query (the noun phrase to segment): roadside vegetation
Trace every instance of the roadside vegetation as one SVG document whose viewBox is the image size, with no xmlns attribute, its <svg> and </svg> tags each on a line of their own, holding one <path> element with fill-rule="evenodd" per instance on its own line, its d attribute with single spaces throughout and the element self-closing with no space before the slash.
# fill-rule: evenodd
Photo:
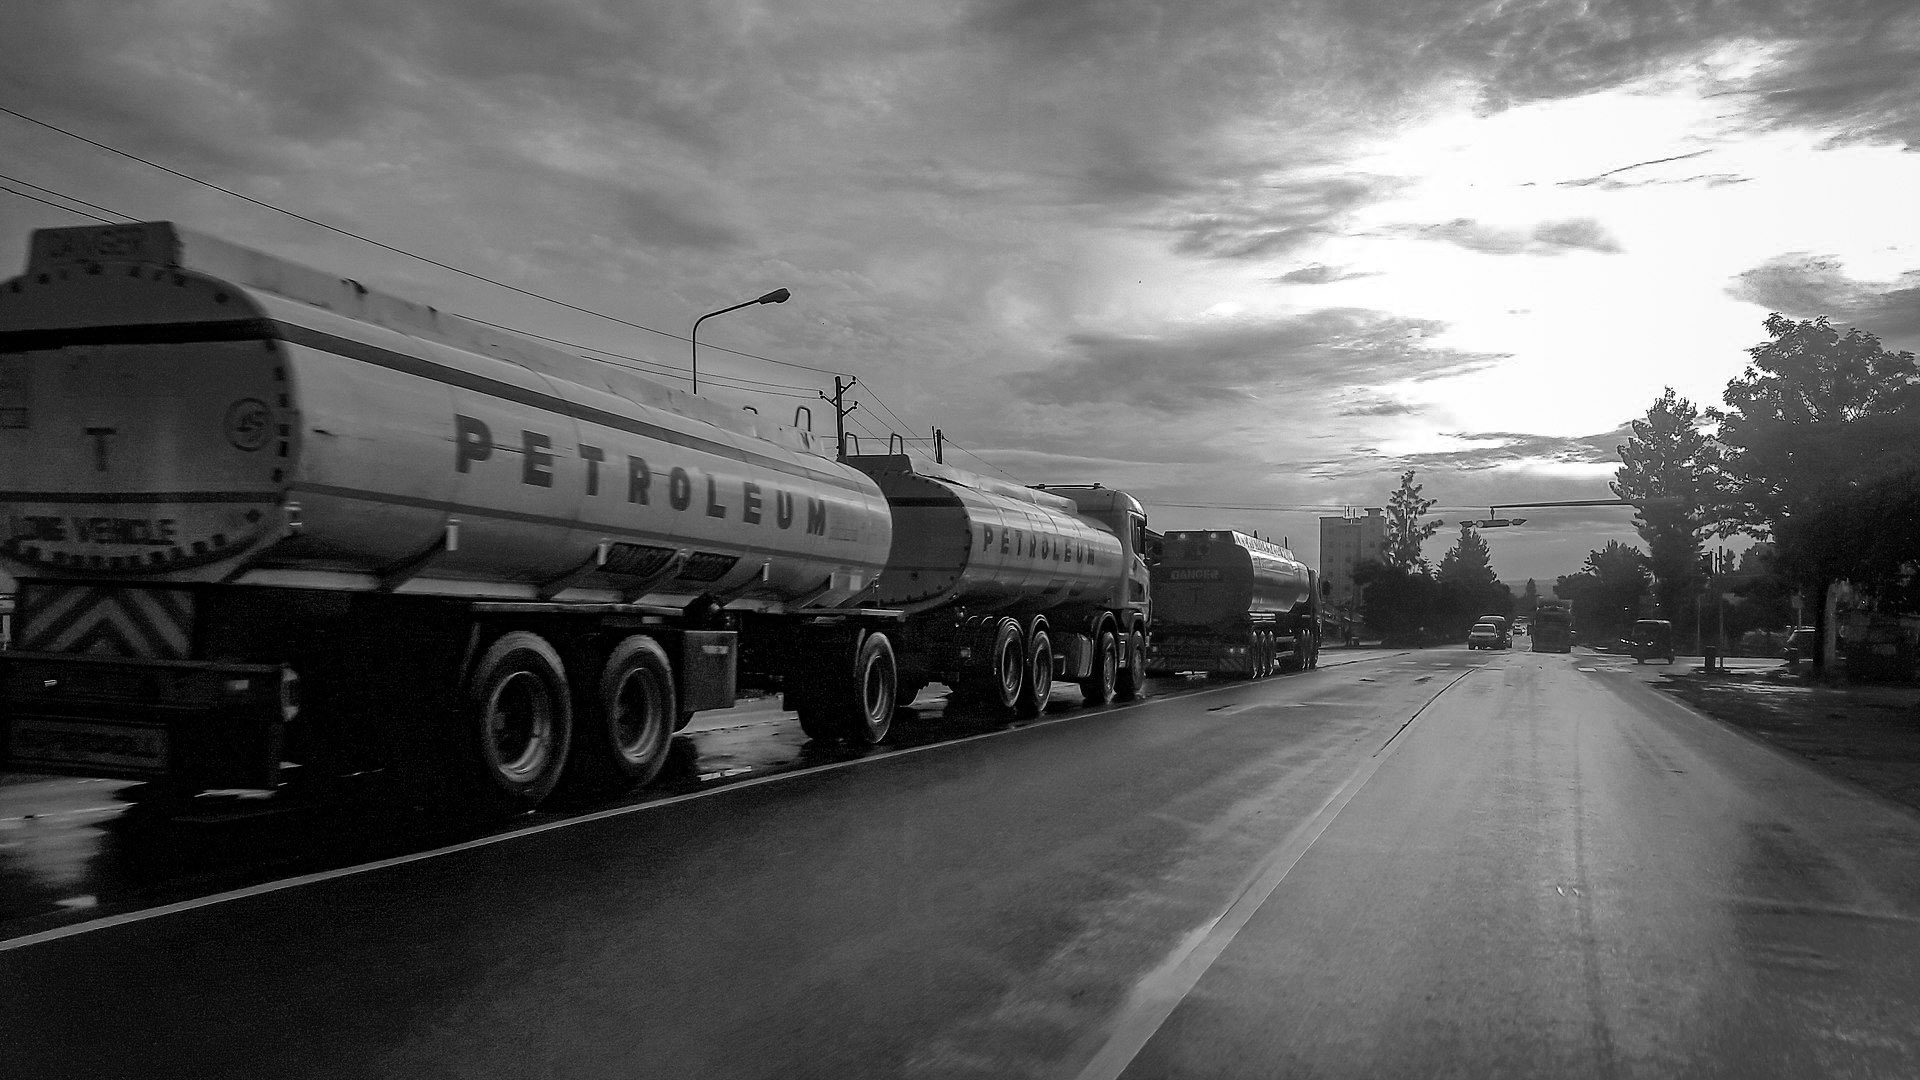
<svg viewBox="0 0 1920 1080">
<path fill-rule="evenodd" d="M 1920 368 L 1911 352 L 1890 352 L 1867 330 L 1834 328 L 1826 318 L 1796 321 L 1775 313 L 1764 321 L 1769 340 L 1748 349 L 1748 366 L 1726 386 L 1721 405 L 1701 408 L 1668 386 L 1634 422 L 1610 488 L 1632 506 L 1643 547 L 1611 541 L 1553 584 L 1553 595 L 1573 601 L 1577 638 L 1605 646 L 1627 633 L 1637 618 L 1666 618 L 1695 652 L 1711 641 L 1732 652 L 1777 650 L 1785 630 L 1797 621 L 1814 628 L 1808 673 L 1828 676 L 1835 669 L 1842 617 L 1850 614 L 1857 646 L 1872 648 L 1880 673 L 1913 678 L 1920 659 L 1920 455 Z M 1391 645 L 1461 640 L 1478 614 L 1527 615 L 1541 594 L 1533 581 L 1519 600 L 1496 579 L 1483 538 L 1467 526 L 1436 569 L 1421 557 L 1421 545 L 1441 528 L 1410 469 L 1389 501 L 1384 558 L 1356 567 L 1363 618 Z M 1756 541 L 1736 560 L 1711 544 L 1737 535 Z"/>
</svg>

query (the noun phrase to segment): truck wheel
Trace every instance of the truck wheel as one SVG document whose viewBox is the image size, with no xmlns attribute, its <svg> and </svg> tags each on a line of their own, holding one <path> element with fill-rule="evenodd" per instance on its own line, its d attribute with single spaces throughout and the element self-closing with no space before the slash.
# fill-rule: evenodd
<svg viewBox="0 0 1920 1080">
<path fill-rule="evenodd" d="M 1078 683 L 1087 704 L 1104 705 L 1112 701 L 1116 693 L 1118 658 L 1115 635 L 1110 631 L 1102 630 L 1096 639 L 1091 675 Z"/>
<path fill-rule="evenodd" d="M 821 741 L 845 740 L 858 745 L 874 745 L 885 739 L 890 729 L 897 698 L 897 673 L 892 645 L 883 633 L 868 633 L 850 653 L 840 652 L 849 664 L 843 670 L 812 674 L 807 681 L 788 693 L 788 702 L 798 715 L 801 728 L 810 739 Z"/>
<path fill-rule="evenodd" d="M 1029 641 L 1026 653 L 1025 675 L 1019 692 L 1016 713 L 1023 718 L 1033 718 L 1043 713 L 1050 700 L 1053 677 L 1053 656 L 1049 637 L 1044 630 L 1036 630 Z"/>
<path fill-rule="evenodd" d="M 1009 617 L 997 621 L 990 657 L 992 667 L 991 681 L 986 688 L 990 694 L 989 701 L 1003 711 L 1012 711 L 1018 708 L 1026 675 L 1027 659 L 1022 634 L 1018 623 Z"/>
<path fill-rule="evenodd" d="M 550 794 L 559 779 L 568 754 L 572 709 L 564 667 L 556 651 L 537 634 L 514 630 L 495 640 L 483 653 L 471 672 L 459 707 L 458 730 L 468 768 L 463 771 L 466 791 L 485 812 L 514 813 L 533 809 Z"/>
<path fill-rule="evenodd" d="M 1321 638 L 1317 632 L 1308 636 L 1306 669 L 1317 669 L 1321 643 Z"/>
<path fill-rule="evenodd" d="M 663 648 L 651 638 L 635 634 L 618 643 L 603 665 L 591 698 L 583 700 L 564 777 L 566 787 L 581 791 L 628 789 L 655 780 L 665 763 L 678 713 L 670 662 Z"/>
<path fill-rule="evenodd" d="M 1145 635 L 1136 629 L 1127 635 L 1127 664 L 1117 672 L 1115 694 L 1117 700 L 1128 701 L 1137 699 L 1144 690 L 1146 677 L 1145 660 Z"/>
<path fill-rule="evenodd" d="M 1276 642 L 1274 636 L 1269 631 L 1261 631 L 1257 636 L 1256 646 L 1258 654 L 1257 677 L 1268 677 L 1274 674 L 1278 667 Z"/>
<path fill-rule="evenodd" d="M 851 742 L 862 745 L 874 745 L 884 740 L 888 734 L 897 704 L 897 668 L 891 643 L 883 633 L 871 633 L 866 636 L 855 655 L 853 676 L 849 688 L 852 695 L 843 714 L 846 738 Z"/>
</svg>

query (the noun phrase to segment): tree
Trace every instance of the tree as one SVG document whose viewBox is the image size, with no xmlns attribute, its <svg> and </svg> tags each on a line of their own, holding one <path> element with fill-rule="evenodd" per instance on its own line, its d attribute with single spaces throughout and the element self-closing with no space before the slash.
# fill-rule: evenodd
<svg viewBox="0 0 1920 1080">
<path fill-rule="evenodd" d="M 1458 540 L 1443 556 L 1438 573 L 1440 630 L 1462 636 L 1480 614 L 1511 614 L 1513 600 L 1510 589 L 1500 583 L 1492 567 L 1490 550 L 1485 540 L 1473 528 L 1463 525 Z"/>
<path fill-rule="evenodd" d="M 1848 580 L 1864 595 L 1891 598 L 1907 589 L 1906 568 L 1920 559 L 1920 526 L 1914 526 L 1914 490 L 1920 483 L 1920 368 L 1911 352 L 1887 352 L 1874 335 L 1856 328 L 1837 331 L 1826 318 L 1796 322 L 1774 313 L 1764 323 L 1772 340 L 1749 349 L 1750 364 L 1724 391 L 1725 410 L 1709 410 L 1717 421 L 1733 498 L 1721 530 L 1774 538 L 1779 572 L 1814 593 L 1813 612 L 1823 645 L 1828 641 L 1825 598 L 1837 581 Z M 1816 670 L 1825 670 L 1828 658 L 1824 646 L 1815 657 Z"/>
<path fill-rule="evenodd" d="M 1842 335 L 1824 318 L 1794 323 L 1775 312 L 1764 323 L 1773 340 L 1747 350 L 1751 359 L 1742 376 L 1729 382 L 1724 395 L 1726 410 L 1708 410 L 1717 422 L 1733 496 L 1727 531 L 1747 531 L 1762 538 L 1776 524 L 1856 481 L 1916 466 L 1913 419 L 1920 376 L 1913 353 L 1886 352 L 1873 334 L 1851 328 Z"/>
<path fill-rule="evenodd" d="M 1517 602 L 1515 609 L 1515 615 L 1530 617 L 1536 612 L 1540 597 L 1537 583 L 1535 579 L 1529 578 L 1526 582 L 1521 596 Z"/>
<path fill-rule="evenodd" d="M 1424 573 L 1430 568 L 1422 553 L 1423 543 L 1435 534 L 1444 523 L 1439 520 L 1424 522 L 1420 521 L 1435 504 L 1435 500 L 1421 498 L 1423 486 L 1412 483 L 1416 471 L 1409 469 L 1401 477 L 1399 487 L 1390 498 L 1386 510 L 1387 526 L 1382 558 L 1387 566 L 1402 570 Z"/>
<path fill-rule="evenodd" d="M 1653 574 L 1656 599 L 1667 618 L 1678 618 L 1684 598 L 1692 598 L 1696 604 L 1703 580 L 1699 565 L 1702 541 L 1710 532 L 1709 502 L 1717 506 L 1721 462 L 1717 448 L 1701 427 L 1701 414 L 1692 403 L 1668 386 L 1643 417 L 1632 422 L 1633 437 L 1616 449 L 1623 462 L 1610 486 L 1616 497 L 1636 502 L 1635 527 L 1647 546 L 1648 565 Z"/>
<path fill-rule="evenodd" d="M 1638 548 L 1610 540 L 1602 550 L 1590 551 L 1579 574 L 1557 577 L 1554 587 L 1555 596 L 1574 602 L 1575 627 L 1583 638 L 1619 638 L 1637 617 L 1640 602 L 1647 591 L 1650 576 L 1646 557 Z"/>
<path fill-rule="evenodd" d="M 1368 559 L 1356 565 L 1353 574 L 1355 582 L 1362 589 L 1361 612 L 1365 623 L 1381 632 L 1384 643 L 1395 646 L 1420 643 L 1433 623 L 1437 589 L 1434 580 L 1423 571 L 1390 566 L 1380 560 Z"/>
</svg>

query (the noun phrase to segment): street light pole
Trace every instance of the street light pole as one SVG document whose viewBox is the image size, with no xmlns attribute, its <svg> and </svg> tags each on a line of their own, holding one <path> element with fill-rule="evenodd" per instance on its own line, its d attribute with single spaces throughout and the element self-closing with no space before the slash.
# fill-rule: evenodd
<svg viewBox="0 0 1920 1080">
<path fill-rule="evenodd" d="M 690 342 L 692 349 L 692 392 L 698 394 L 697 357 L 697 334 L 700 323 L 710 317 L 758 304 L 785 303 L 792 294 L 785 288 L 780 288 L 754 299 L 704 314 L 695 320 L 690 337 Z"/>
</svg>

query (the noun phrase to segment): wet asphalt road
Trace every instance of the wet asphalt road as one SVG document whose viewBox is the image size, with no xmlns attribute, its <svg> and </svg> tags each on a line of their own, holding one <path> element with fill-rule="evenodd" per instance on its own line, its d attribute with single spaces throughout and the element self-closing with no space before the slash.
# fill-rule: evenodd
<svg viewBox="0 0 1920 1080">
<path fill-rule="evenodd" d="M 703 1077 L 1920 1076 L 1920 821 L 1685 710 L 1629 661 L 1459 650 L 1384 657 L 1260 683 L 1223 685 L 1106 711 L 1059 708 L 1044 724 L 1012 729 L 929 718 L 928 729 L 959 739 L 577 816 L 404 861 L 192 902 L 213 886 L 264 885 L 277 875 L 223 864 L 150 876 L 94 910 L 16 919 L 0 940 L 0 1076 L 221 1076 Z M 69 852 L 69 888 L 87 881 L 86 857 Z M 139 917 L 143 902 L 188 900 L 179 910 Z M 279 851 L 273 865 L 310 871 L 317 864 Z M 142 842 L 121 838 L 119 858 L 137 861 Z"/>
</svg>

